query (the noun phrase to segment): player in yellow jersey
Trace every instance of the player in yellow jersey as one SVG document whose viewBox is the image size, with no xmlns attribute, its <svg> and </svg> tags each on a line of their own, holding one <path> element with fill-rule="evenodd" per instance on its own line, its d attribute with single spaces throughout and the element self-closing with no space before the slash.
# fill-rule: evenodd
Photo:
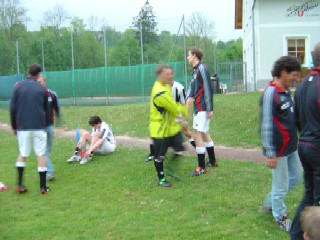
<svg viewBox="0 0 320 240">
<path fill-rule="evenodd" d="M 154 162 L 156 170 L 158 175 L 159 181 L 159 185 L 165 187 L 170 187 L 171 183 L 167 181 L 164 175 L 163 164 L 164 159 L 168 148 L 173 140 L 173 136 L 174 136 L 181 131 L 181 127 L 176 121 L 176 117 L 182 114 L 182 115 L 187 116 L 187 109 L 186 105 L 176 103 L 172 97 L 170 84 L 171 78 L 171 67 L 164 65 L 159 65 L 156 70 L 157 79 L 152 89 L 150 100 L 150 118 L 149 122 L 150 136 L 152 138 L 154 145 Z"/>
</svg>

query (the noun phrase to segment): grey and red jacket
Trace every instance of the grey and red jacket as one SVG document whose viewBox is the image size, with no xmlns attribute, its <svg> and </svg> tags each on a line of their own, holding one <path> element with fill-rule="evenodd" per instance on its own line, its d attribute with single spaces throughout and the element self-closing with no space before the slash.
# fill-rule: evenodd
<svg viewBox="0 0 320 240">
<path fill-rule="evenodd" d="M 45 87 L 38 83 L 36 79 L 28 77 L 26 79 L 16 83 L 13 92 L 11 99 L 10 105 L 10 109 L 11 125 L 13 130 L 40 130 L 45 129 L 45 111 L 47 103 L 46 98 L 47 95 Z"/>
<path fill-rule="evenodd" d="M 300 132 L 299 142 L 320 142 L 320 67 L 315 67 L 308 76 L 304 78 L 302 82 L 298 86 L 295 98 L 296 100 L 297 125 Z"/>
<path fill-rule="evenodd" d="M 270 81 L 268 86 L 263 93 L 260 100 L 260 125 L 262 145 L 263 151 L 263 155 L 267 157 L 280 157 L 285 156 L 297 150 L 297 131 L 295 119 L 294 104 L 289 91 L 284 91 L 279 87 L 275 85 L 273 81 Z"/>
<path fill-rule="evenodd" d="M 56 115 L 59 119 L 60 117 L 60 107 L 57 94 L 53 91 L 49 89 L 47 89 L 46 95 L 47 93 L 46 99 L 47 97 L 46 117 L 46 126 L 50 126 L 54 124 L 54 112 L 56 112 Z"/>
<path fill-rule="evenodd" d="M 191 81 L 187 96 L 187 98 L 190 97 L 194 98 L 194 113 L 196 114 L 201 111 L 204 111 L 209 112 L 213 111 L 213 93 L 210 82 L 210 74 L 205 65 L 200 62 L 194 67 L 193 75 L 193 79 Z"/>
</svg>

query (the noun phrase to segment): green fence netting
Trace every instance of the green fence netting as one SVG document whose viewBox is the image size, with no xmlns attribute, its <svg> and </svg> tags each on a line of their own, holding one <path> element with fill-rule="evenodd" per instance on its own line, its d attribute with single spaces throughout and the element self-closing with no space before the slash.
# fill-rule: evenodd
<svg viewBox="0 0 320 240">
<path fill-rule="evenodd" d="M 87 69 L 79 69 L 67 71 L 57 71 L 43 72 L 42 74 L 47 77 L 47 88 L 55 91 L 59 97 L 60 101 L 63 105 L 80 105 L 103 104 L 111 104 L 119 102 L 130 102 L 145 101 L 149 96 L 156 77 L 155 70 L 158 64 L 146 64 L 148 65 L 128 66 L 106 67 Z M 0 101 L 2 101 L 2 105 L 7 105 L 11 95 L 14 84 L 25 77 L 22 75 L 14 75 L 10 76 L 0 77 Z M 172 62 L 167 64 L 173 67 L 175 76 L 175 80 L 185 85 L 184 62 Z"/>
</svg>

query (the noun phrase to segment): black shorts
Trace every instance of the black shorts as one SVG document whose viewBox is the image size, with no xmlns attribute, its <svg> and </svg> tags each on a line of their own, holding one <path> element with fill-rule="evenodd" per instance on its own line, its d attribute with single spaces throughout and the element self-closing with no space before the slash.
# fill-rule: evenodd
<svg viewBox="0 0 320 240">
<path fill-rule="evenodd" d="M 153 138 L 154 150 L 154 154 L 155 158 L 162 156 L 166 156 L 165 155 L 169 147 L 172 147 L 176 152 L 180 152 L 185 150 L 183 144 L 183 140 L 182 133 L 180 132 L 175 135 L 175 136 L 158 139 L 157 138 Z"/>
<path fill-rule="evenodd" d="M 178 132 L 175 136 L 171 137 L 170 142 L 170 147 L 172 147 L 175 152 L 181 152 L 185 150 L 184 146 L 183 145 L 183 137 L 181 132 L 182 131 Z"/>
</svg>

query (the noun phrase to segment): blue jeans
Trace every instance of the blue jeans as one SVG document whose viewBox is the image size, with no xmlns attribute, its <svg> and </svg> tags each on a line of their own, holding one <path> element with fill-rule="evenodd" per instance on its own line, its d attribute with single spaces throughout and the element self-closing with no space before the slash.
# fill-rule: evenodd
<svg viewBox="0 0 320 240">
<path fill-rule="evenodd" d="M 54 126 L 52 125 L 46 127 L 47 139 L 47 145 L 45 155 L 46 164 L 47 168 L 47 174 L 53 174 L 54 172 L 53 166 L 51 162 L 50 158 L 52 147 L 54 135 Z"/>
<path fill-rule="evenodd" d="M 271 170 L 272 172 L 272 190 L 267 196 L 264 202 L 264 206 L 272 208 L 272 214 L 276 221 L 278 221 L 287 214 L 286 207 L 285 202 L 284 204 L 284 199 L 287 193 L 300 183 L 302 179 L 302 167 L 298 155 L 297 151 L 296 151 L 286 156 L 280 157 L 277 160 L 277 167 Z"/>
<path fill-rule="evenodd" d="M 300 158 L 304 171 L 304 186 L 305 192 L 303 197 L 297 209 L 295 217 L 293 221 L 291 230 L 290 235 L 292 240 L 303 239 L 303 232 L 301 228 L 300 215 L 304 208 L 308 206 L 320 206 L 320 142 L 299 142 L 298 149 Z"/>
</svg>

